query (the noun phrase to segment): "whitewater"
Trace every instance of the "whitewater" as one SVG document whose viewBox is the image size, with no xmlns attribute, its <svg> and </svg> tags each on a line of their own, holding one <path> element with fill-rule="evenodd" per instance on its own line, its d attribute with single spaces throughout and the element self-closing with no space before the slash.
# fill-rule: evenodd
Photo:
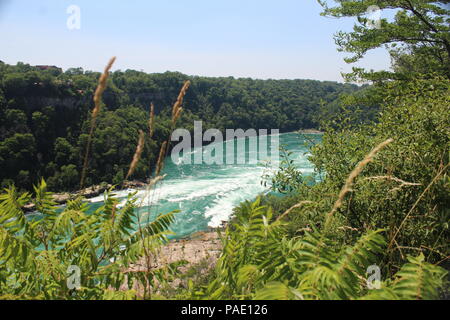
<svg viewBox="0 0 450 320">
<path fill-rule="evenodd" d="M 167 157 L 163 174 L 168 175 L 149 193 L 144 190 L 123 190 L 115 192 L 116 196 L 122 199 L 122 205 L 130 192 L 136 192 L 137 203 L 142 205 L 137 209 L 142 221 L 150 221 L 154 219 L 160 214 L 178 210 L 175 221 L 171 226 L 176 238 L 184 237 L 199 231 L 203 231 L 211 227 L 218 227 L 230 219 L 234 207 L 245 200 L 254 200 L 259 194 L 269 192 L 268 188 L 261 183 L 263 174 L 273 171 L 279 164 L 260 159 L 257 164 L 215 164 L 211 165 L 201 164 L 184 164 L 180 161 L 173 162 L 171 157 Z M 292 153 L 291 158 L 299 170 L 306 175 L 313 173 L 314 167 L 308 160 L 308 148 L 305 143 L 317 143 L 321 140 L 321 135 L 311 134 L 286 133 L 279 135 L 279 144 Z M 100 196 L 89 200 L 94 208 L 101 205 L 104 198 Z M 223 150 L 227 150 L 226 145 L 235 141 L 231 140 L 223 142 Z M 204 151 L 200 148 L 192 150 L 190 154 Z M 249 157 L 249 148 L 246 148 L 246 154 L 241 156 Z M 270 148 L 270 144 L 266 147 Z"/>
</svg>

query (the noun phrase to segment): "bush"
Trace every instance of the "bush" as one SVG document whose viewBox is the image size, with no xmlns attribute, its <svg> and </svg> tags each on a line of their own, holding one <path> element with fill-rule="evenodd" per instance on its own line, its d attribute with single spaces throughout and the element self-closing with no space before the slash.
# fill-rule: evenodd
<svg viewBox="0 0 450 320">
<path fill-rule="evenodd" d="M 111 194 L 111 190 L 106 194 L 104 205 L 91 214 L 87 213 L 89 207 L 80 199 L 70 201 L 62 212 L 56 210 L 55 204 L 51 199 L 51 194 L 46 191 L 46 185 L 43 181 L 40 186 L 35 188 L 35 196 L 33 200 L 28 193 L 19 195 L 13 187 L 0 196 L 0 299 L 136 299 L 138 296 L 134 285 L 138 283 L 143 289 L 142 298 L 150 298 L 156 281 L 163 283 L 175 274 L 180 262 L 152 269 L 148 264 L 145 270 L 139 270 L 131 267 L 142 258 L 150 262 L 150 252 L 156 252 L 159 246 L 167 241 L 168 227 L 173 221 L 175 212 L 161 215 L 151 223 L 144 225 L 139 225 L 136 231 L 135 199 L 132 193 L 123 207 L 118 207 L 119 201 Z M 35 218 L 26 218 L 21 208 L 31 200 L 41 214 Z M 68 285 L 68 281 L 74 266 L 80 270 L 80 287 L 76 290 Z"/>
<path fill-rule="evenodd" d="M 313 147 L 310 160 L 314 163 L 317 171 L 326 173 L 325 178 L 322 182 L 312 187 L 301 185 L 296 191 L 297 202 L 310 201 L 314 204 L 293 209 L 289 216 L 291 236 L 306 228 L 320 225 L 335 200 L 335 196 L 342 187 L 349 174 L 358 164 L 371 147 L 391 137 L 394 141 L 378 157 L 371 162 L 357 178 L 352 188 L 343 199 L 343 204 L 337 211 L 334 221 L 334 232 L 351 244 L 362 235 L 373 230 L 385 229 L 388 245 L 384 261 L 388 273 L 392 275 L 399 270 L 397 266 L 405 262 L 408 254 L 423 253 L 431 263 L 444 263 L 449 255 L 449 232 L 450 210 L 448 206 L 450 202 L 448 169 L 449 163 L 450 130 L 449 87 L 448 80 L 442 79 L 407 81 L 407 83 L 393 82 L 385 86 L 386 99 L 377 122 L 358 126 L 343 126 L 336 128 L 332 123 L 328 125 L 322 143 Z M 341 118 L 334 122 L 346 123 Z"/>
</svg>

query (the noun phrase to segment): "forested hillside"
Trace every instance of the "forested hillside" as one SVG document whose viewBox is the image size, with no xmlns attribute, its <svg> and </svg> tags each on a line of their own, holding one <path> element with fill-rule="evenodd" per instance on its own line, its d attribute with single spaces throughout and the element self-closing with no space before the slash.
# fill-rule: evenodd
<svg viewBox="0 0 450 320">
<path fill-rule="evenodd" d="M 95 152 L 92 156 L 87 184 L 95 184 L 103 182 L 121 183 L 137 142 L 139 129 L 146 130 L 150 105 L 154 103 L 157 117 L 154 143 L 148 141 L 145 162 L 154 163 L 159 151 L 158 145 L 170 130 L 170 108 L 183 82 L 190 79 L 192 84 L 185 100 L 184 111 L 179 127 L 192 128 L 194 119 L 204 120 L 204 128 L 217 128 L 222 130 L 228 128 L 256 128 L 279 129 L 283 132 L 301 129 L 318 128 L 321 119 L 337 112 L 337 101 L 340 95 L 354 92 L 360 88 L 354 85 L 308 80 L 264 80 L 221 78 L 189 77 L 180 73 L 149 74 L 128 70 L 112 72 L 103 100 L 105 107 L 98 120 L 98 125 L 93 145 Z M 77 188 L 80 178 L 80 169 L 89 129 L 89 113 L 93 105 L 92 98 L 100 74 L 79 69 L 70 69 L 64 72 L 57 68 L 40 68 L 20 63 L 15 66 L 0 63 L 0 165 L 3 169 L 0 174 L 1 186 L 7 186 L 13 182 L 20 188 L 28 189 L 42 177 L 46 178 L 51 189 L 57 191 Z M 145 178 L 145 166 L 136 170 L 135 178 Z"/>
<path fill-rule="evenodd" d="M 97 122 L 88 171 L 89 184 L 106 179 L 121 182 L 127 172 L 150 179 L 142 199 L 137 192 L 129 193 L 126 201 L 114 195 L 113 188 L 105 193 L 103 204 L 93 212 L 83 197 L 70 201 L 62 210 L 58 209 L 44 179 L 34 187 L 34 192 L 19 192 L 13 185 L 0 194 L 0 299 L 66 299 L 291 300 L 431 300 L 448 298 L 450 261 L 450 73 L 450 12 L 447 1 L 423 0 L 319 0 L 325 16 L 335 18 L 355 18 L 354 30 L 336 32 L 335 39 L 339 50 L 348 53 L 347 62 L 356 62 L 374 48 L 386 47 L 393 61 L 390 70 L 377 71 L 355 68 L 346 78 L 373 84 L 360 90 L 356 86 L 300 80 L 284 81 L 190 77 L 173 73 L 149 75 L 134 71 L 109 73 L 113 58 L 100 78 L 98 74 L 73 69 L 63 73 L 55 69 L 40 72 L 27 65 L 2 66 L 1 130 L 0 159 L 4 183 L 14 182 L 22 188 L 46 175 L 52 188 L 70 188 L 77 185 L 81 161 L 88 137 L 92 96 L 97 82 L 96 101 L 100 102 L 104 91 L 105 110 L 95 106 L 92 119 Z M 279 128 L 284 131 L 319 127 L 325 131 L 320 142 L 310 139 L 308 157 L 315 169 L 316 180 L 303 175 L 288 153 L 283 151 L 279 169 L 264 176 L 268 187 L 285 195 L 263 194 L 238 205 L 224 228 L 217 230 L 221 248 L 216 261 L 200 263 L 182 271 L 188 262 L 183 260 L 155 263 L 169 241 L 170 227 L 185 208 L 175 206 L 172 212 L 159 212 L 158 206 L 142 207 L 145 197 L 156 191 L 165 177 L 161 172 L 172 127 L 192 126 L 193 119 L 204 119 L 208 127 Z M 368 23 L 367 8 L 375 3 L 383 12 L 394 10 L 394 17 L 380 19 L 378 29 Z M 39 213 L 39 220 L 27 217 L 22 207 L 32 201 Z M 154 136 L 148 125 L 150 102 L 157 106 Z M 79 269 L 77 286 L 67 280 L 74 267 Z M 159 150 L 156 170 L 149 171 L 148 162 L 155 159 Z"/>
</svg>

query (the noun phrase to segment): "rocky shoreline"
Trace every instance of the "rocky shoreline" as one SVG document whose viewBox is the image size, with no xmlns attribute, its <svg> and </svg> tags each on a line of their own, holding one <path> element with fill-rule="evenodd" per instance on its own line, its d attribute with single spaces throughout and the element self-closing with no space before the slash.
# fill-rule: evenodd
<svg viewBox="0 0 450 320">
<path fill-rule="evenodd" d="M 217 231 L 208 230 L 208 231 L 195 233 L 183 239 L 173 240 L 166 244 L 161 249 L 152 259 L 152 264 L 149 268 L 156 269 L 168 264 L 184 260 L 188 264 L 180 268 L 180 272 L 185 272 L 190 266 L 195 265 L 207 259 L 210 268 L 214 266 L 222 250 L 222 243 L 218 234 Z M 146 264 L 145 259 L 142 260 L 134 265 L 129 271 L 145 271 L 147 267 Z"/>
<path fill-rule="evenodd" d="M 168 286 L 174 290 L 181 288 L 186 288 L 189 277 L 185 277 L 191 268 L 195 268 L 197 276 L 204 276 L 210 272 L 215 266 L 222 251 L 223 246 L 218 230 L 211 229 L 207 231 L 195 233 L 186 238 L 171 241 L 162 247 L 155 253 L 151 259 L 151 265 L 147 266 L 147 264 L 144 258 L 124 272 L 145 272 L 148 267 L 152 270 L 160 269 L 169 264 L 180 261 L 186 261 L 185 265 L 179 267 L 180 276 L 169 282 Z M 137 293 L 141 297 L 145 289 L 142 285 L 135 282 L 132 287 Z M 160 286 L 158 280 L 155 280 L 155 286 L 149 289 L 156 293 L 161 293 L 162 288 Z M 128 290 L 128 286 L 125 282 L 120 289 L 123 290 Z"/>
<path fill-rule="evenodd" d="M 93 198 L 98 196 L 110 189 L 114 185 L 108 184 L 102 184 L 100 185 L 96 185 L 74 192 L 56 193 L 52 195 L 53 201 L 58 205 L 64 205 L 69 201 L 74 200 L 80 197 L 87 199 Z M 135 189 L 140 188 L 144 188 L 147 184 L 141 181 L 125 181 L 119 190 L 124 190 L 132 188 Z M 29 203 L 22 208 L 26 213 L 30 213 L 36 211 L 36 207 L 34 203 Z"/>
</svg>

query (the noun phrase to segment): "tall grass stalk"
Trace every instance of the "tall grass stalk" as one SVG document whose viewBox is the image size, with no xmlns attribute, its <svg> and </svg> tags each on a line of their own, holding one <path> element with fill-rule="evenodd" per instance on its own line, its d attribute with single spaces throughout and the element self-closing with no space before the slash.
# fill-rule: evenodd
<svg viewBox="0 0 450 320">
<path fill-rule="evenodd" d="M 328 230 L 329 225 L 334 214 L 342 205 L 345 197 L 347 193 L 351 192 L 354 184 L 355 179 L 359 176 L 365 167 L 368 163 L 372 162 L 375 155 L 388 145 L 394 141 L 393 139 L 388 139 L 377 146 L 362 160 L 350 174 L 347 179 L 339 194 L 338 198 L 335 203 L 332 209 L 326 216 L 325 222 L 324 227 L 325 225 L 325 230 Z"/>
<path fill-rule="evenodd" d="M 99 83 L 95 92 L 93 100 L 94 100 L 94 108 L 91 117 L 91 122 L 90 131 L 86 148 L 81 177 L 80 184 L 80 189 L 83 189 L 87 171 L 89 159 L 89 154 L 96 126 L 96 120 L 98 115 L 101 110 L 101 102 L 102 96 L 107 86 L 107 80 L 109 76 L 109 73 L 117 57 L 112 57 L 106 67 L 102 75 L 100 76 Z"/>
</svg>

